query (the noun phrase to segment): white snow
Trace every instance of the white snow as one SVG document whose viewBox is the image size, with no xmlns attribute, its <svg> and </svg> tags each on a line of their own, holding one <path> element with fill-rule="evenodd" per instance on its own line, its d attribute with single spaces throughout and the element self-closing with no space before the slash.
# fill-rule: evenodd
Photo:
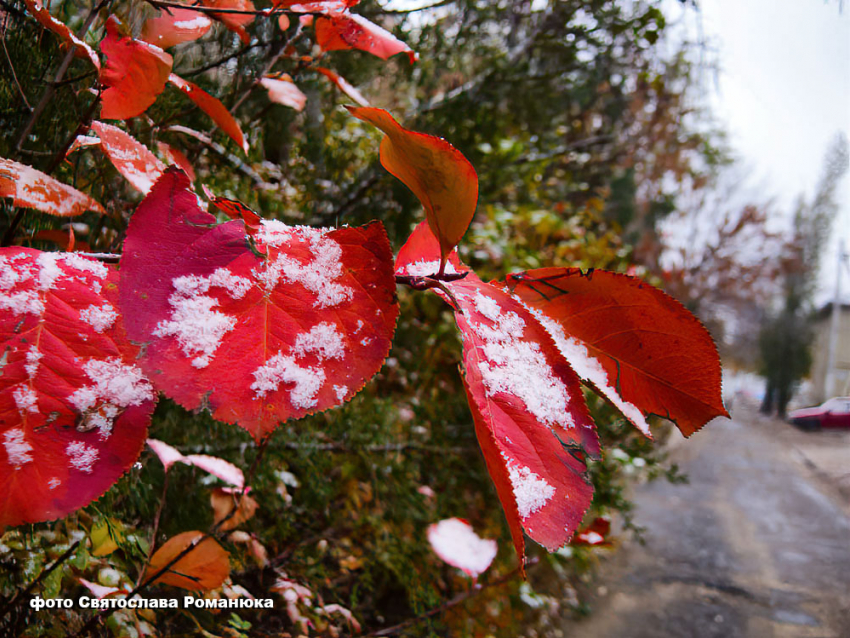
<svg viewBox="0 0 850 638">
<path fill-rule="evenodd" d="M 307 409 L 317 404 L 316 395 L 321 388 L 325 380 L 325 374 L 321 369 L 300 367 L 291 356 L 285 356 L 279 352 L 254 372 L 255 382 L 250 386 L 255 392 L 256 398 L 261 398 L 270 392 L 276 391 L 281 383 L 294 384 L 290 392 L 290 400 L 294 408 Z"/>
<path fill-rule="evenodd" d="M 269 257 L 263 269 L 251 271 L 267 292 L 271 292 L 282 280 L 288 283 L 298 283 L 317 296 L 314 307 L 321 308 L 333 307 L 351 299 L 353 295 L 353 289 L 337 282 L 345 274 L 341 263 L 342 250 L 337 242 L 325 236 L 328 229 L 317 229 L 305 227 L 289 227 L 275 220 L 263 220 L 263 225 L 258 234 L 258 238 L 271 247 L 277 247 L 285 241 L 291 242 L 297 240 L 308 242 L 312 260 L 304 263 L 288 255 L 279 253 L 273 258 Z"/>
<path fill-rule="evenodd" d="M 335 324 L 328 322 L 324 322 L 315 326 L 307 333 L 300 333 L 291 352 L 300 358 L 310 353 L 315 353 L 319 360 L 329 359 L 339 359 L 343 358 L 345 351 L 342 335 L 338 332 Z"/>
<path fill-rule="evenodd" d="M 344 399 L 348 392 L 348 388 L 343 385 L 334 385 L 333 388 L 337 398 L 340 402 Z"/>
<path fill-rule="evenodd" d="M 92 326 L 96 333 L 102 333 L 111 327 L 117 317 L 117 313 L 111 304 L 105 302 L 101 305 L 93 304 L 81 310 L 79 314 L 81 320 Z"/>
<path fill-rule="evenodd" d="M 512 487 L 520 517 L 525 518 L 542 508 L 552 497 L 555 493 L 555 488 L 544 479 L 532 471 L 527 467 L 518 465 L 508 460 L 507 466 Z"/>
<path fill-rule="evenodd" d="M 476 577 L 488 569 L 498 551 L 498 546 L 495 540 L 480 538 L 468 523 L 458 518 L 449 518 L 429 526 L 427 532 L 429 543 L 436 554 L 444 561 L 451 565 L 460 569 L 469 576 Z"/>
<path fill-rule="evenodd" d="M 428 261 L 426 260 L 421 260 L 406 265 L 402 270 L 409 276 L 418 277 L 432 276 L 437 274 L 440 264 L 439 260 Z M 449 274 L 456 274 L 457 271 L 451 262 L 447 261 L 445 266 L 444 273 Z"/>
<path fill-rule="evenodd" d="M 22 415 L 26 412 L 34 414 L 38 414 L 38 410 L 37 403 L 38 397 L 35 391 L 27 385 L 19 385 L 13 392 L 13 397 L 17 407 Z"/>
<path fill-rule="evenodd" d="M 176 29 L 195 30 L 203 29 L 204 28 L 211 24 L 211 20 L 201 15 L 199 15 L 191 20 L 176 21 L 172 24 Z"/>
<path fill-rule="evenodd" d="M 205 294 L 213 287 L 221 288 L 233 299 L 241 299 L 254 285 L 249 279 L 234 274 L 226 268 L 219 268 L 207 277 L 195 275 L 186 275 L 175 278 L 172 282 L 175 292 L 171 294 L 168 301 L 172 309 L 170 319 L 159 322 L 153 333 L 159 337 L 174 336 L 187 356 L 194 357 L 192 365 L 197 368 L 207 367 L 226 334 L 235 328 L 236 322 L 234 317 L 214 309 L 219 305 L 219 300 Z"/>
<path fill-rule="evenodd" d="M 25 464 L 33 461 L 32 457 L 29 453 L 33 451 L 32 446 L 26 442 L 24 432 L 20 427 L 6 431 L 4 434 L 4 445 L 9 463 L 14 466 L 16 470 L 21 468 Z"/>
<path fill-rule="evenodd" d="M 98 460 L 99 453 L 98 449 L 81 442 L 70 442 L 66 449 L 66 454 L 72 467 L 84 473 L 92 473 L 94 463 Z"/>
<path fill-rule="evenodd" d="M 74 269 L 90 273 L 99 279 L 105 279 L 109 271 L 108 267 L 102 263 L 90 258 L 84 257 L 75 253 L 66 253 L 62 255 L 63 261 Z"/>
<path fill-rule="evenodd" d="M 55 489 L 61 485 L 61 480 L 55 477 L 51 478 L 48 482 L 48 487 L 51 491 Z"/>
<path fill-rule="evenodd" d="M 89 359 L 83 366 L 84 373 L 95 383 L 80 388 L 68 397 L 68 400 L 84 418 L 79 427 L 83 432 L 97 427 L 102 440 L 108 438 L 111 433 L 114 420 L 125 408 L 139 405 L 155 396 L 153 388 L 137 366 L 125 364 L 117 357 L 104 360 Z"/>
<path fill-rule="evenodd" d="M 25 356 L 25 371 L 30 379 L 34 378 L 38 370 L 40 361 L 43 357 L 43 353 L 39 352 L 37 345 L 33 345 L 27 352 Z"/>
<path fill-rule="evenodd" d="M 477 291 L 473 301 L 477 312 L 491 321 L 492 325 L 470 322 L 472 329 L 483 342 L 479 347 L 484 355 L 478 365 L 488 396 L 503 392 L 520 398 L 534 417 L 548 426 L 558 425 L 569 428 L 574 427 L 574 422 L 567 408 L 570 400 L 566 386 L 554 373 L 538 343 L 522 340 L 526 323 L 516 312 L 503 312 L 497 301 Z"/>
<path fill-rule="evenodd" d="M 535 317 L 547 331 L 564 357 L 581 379 L 590 383 L 610 401 L 632 423 L 646 436 L 651 436 L 649 425 L 640 409 L 636 406 L 621 397 L 618 391 L 610 381 L 607 373 L 599 361 L 590 354 L 585 344 L 574 338 L 566 336 L 561 325 L 544 313 L 532 307 L 525 306 Z M 514 298 L 522 303 L 518 298 Z"/>
</svg>

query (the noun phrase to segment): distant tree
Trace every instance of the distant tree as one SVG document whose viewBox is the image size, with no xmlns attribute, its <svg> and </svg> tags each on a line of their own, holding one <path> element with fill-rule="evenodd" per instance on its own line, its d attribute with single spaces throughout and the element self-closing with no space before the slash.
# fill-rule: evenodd
<svg viewBox="0 0 850 638">
<path fill-rule="evenodd" d="M 778 313 L 766 315 L 760 335 L 761 373 L 766 377 L 766 389 L 761 411 L 767 415 L 775 411 L 782 418 L 792 395 L 794 385 L 808 373 L 811 362 L 810 348 L 813 337 L 811 326 L 812 307 L 821 260 L 837 210 L 836 189 L 848 169 L 848 143 L 846 137 L 840 134 L 834 139 L 825 156 L 823 172 L 813 199 L 809 204 L 801 197 L 794 216 L 791 242 L 788 247 L 787 268 L 783 278 L 782 306 Z"/>
</svg>

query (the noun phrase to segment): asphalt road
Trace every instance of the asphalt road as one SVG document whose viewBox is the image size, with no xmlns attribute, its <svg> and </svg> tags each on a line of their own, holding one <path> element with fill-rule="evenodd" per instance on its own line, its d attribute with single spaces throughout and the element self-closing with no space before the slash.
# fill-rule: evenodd
<svg viewBox="0 0 850 638">
<path fill-rule="evenodd" d="M 555 632 L 568 638 L 850 638 L 850 491 L 846 482 L 850 474 L 850 432 L 803 433 L 783 423 L 762 418 L 752 409 L 740 408 L 733 412 L 734 421 L 716 420 L 690 440 L 675 444 L 670 455 L 691 478 L 688 485 L 672 485 L 663 480 L 640 486 L 635 493 L 637 523 L 646 528 L 645 546 L 628 540 L 604 564 L 593 588 L 593 616 Z"/>
</svg>

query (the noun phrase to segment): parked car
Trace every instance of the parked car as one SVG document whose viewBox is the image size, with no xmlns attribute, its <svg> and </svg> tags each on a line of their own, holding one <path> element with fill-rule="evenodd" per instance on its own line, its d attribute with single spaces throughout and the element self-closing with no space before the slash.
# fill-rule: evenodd
<svg viewBox="0 0 850 638">
<path fill-rule="evenodd" d="M 850 397 L 836 397 L 828 400 L 819 406 L 794 410 L 788 414 L 788 421 L 802 429 L 813 430 L 823 428 L 850 428 Z"/>
</svg>

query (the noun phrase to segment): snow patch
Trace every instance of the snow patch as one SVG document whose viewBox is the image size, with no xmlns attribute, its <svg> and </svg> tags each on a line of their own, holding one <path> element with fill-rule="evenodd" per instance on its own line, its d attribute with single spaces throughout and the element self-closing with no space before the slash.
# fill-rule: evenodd
<svg viewBox="0 0 850 638">
<path fill-rule="evenodd" d="M 340 359 L 344 357 L 345 351 L 342 335 L 338 332 L 335 324 L 328 322 L 323 322 L 313 327 L 309 333 L 302 333 L 298 335 L 292 351 L 297 357 L 302 357 L 310 353 L 315 353 L 319 360 L 330 359 Z"/>
<path fill-rule="evenodd" d="M 296 409 L 307 409 L 313 407 L 317 404 L 316 395 L 324 383 L 326 374 L 320 369 L 316 368 L 302 367 L 297 364 L 292 356 L 283 355 L 279 352 L 254 372 L 255 382 L 250 386 L 258 400 L 270 392 L 277 390 L 282 383 L 295 384 L 290 393 L 290 402 Z"/>
<path fill-rule="evenodd" d="M 343 401 L 346 396 L 348 392 L 348 388 L 343 385 L 334 385 L 333 388 L 338 401 Z"/>
<path fill-rule="evenodd" d="M 477 291 L 473 301 L 476 311 L 494 323 L 489 326 L 482 323 L 469 322 L 473 330 L 484 343 L 479 347 L 484 355 L 478 365 L 488 396 L 503 392 L 520 398 L 534 417 L 548 426 L 556 425 L 572 428 L 575 424 L 567 408 L 570 400 L 566 386 L 554 373 L 539 345 L 532 341 L 522 341 L 526 322 L 515 312 L 504 312 L 495 300 Z"/>
<path fill-rule="evenodd" d="M 114 421 L 126 408 L 139 405 L 155 397 L 154 389 L 137 366 L 125 364 L 117 357 L 105 360 L 88 360 L 82 368 L 86 374 L 95 384 L 81 387 L 67 398 L 83 418 L 77 426 L 79 431 L 87 431 L 96 428 L 99 432 L 101 439 L 105 440 L 111 434 Z"/>
<path fill-rule="evenodd" d="M 113 325 L 117 317 L 117 313 L 111 304 L 106 302 L 101 305 L 93 304 L 81 310 L 79 314 L 81 320 L 92 326 L 96 333 L 102 333 Z"/>
<path fill-rule="evenodd" d="M 92 473 L 94 463 L 98 460 L 99 453 L 98 449 L 81 442 L 70 442 L 66 449 L 66 454 L 72 467 L 84 473 Z"/>
<path fill-rule="evenodd" d="M 278 253 L 276 257 L 268 259 L 263 270 L 255 270 L 251 272 L 269 293 L 283 280 L 288 283 L 298 283 L 317 296 L 314 307 L 321 308 L 334 307 L 352 298 L 354 292 L 352 288 L 345 286 L 337 281 L 345 274 L 341 261 L 342 249 L 336 241 L 325 236 L 328 229 L 316 229 L 304 227 L 289 227 L 275 220 L 263 220 L 263 225 L 258 234 L 259 239 L 271 247 L 277 247 L 285 241 L 299 240 L 309 242 L 310 253 L 314 258 L 309 262 L 303 263 L 289 255 Z"/>
<path fill-rule="evenodd" d="M 25 371 L 30 379 L 34 378 L 38 369 L 40 361 L 44 355 L 39 351 L 37 346 L 33 345 L 27 352 L 25 356 Z"/>
<path fill-rule="evenodd" d="M 435 260 L 431 261 L 425 260 L 421 260 L 406 265 L 403 270 L 408 276 L 419 277 L 423 277 L 436 275 L 439 270 L 440 260 Z M 457 274 L 457 271 L 451 262 L 447 261 L 444 270 L 444 274 Z"/>
<path fill-rule="evenodd" d="M 609 380 L 608 374 L 599 361 L 590 354 L 586 346 L 581 342 L 565 334 L 561 325 L 545 314 L 535 308 L 524 306 L 531 312 L 553 339 L 558 349 L 580 378 L 585 381 L 590 383 L 610 401 L 632 423 L 646 436 L 651 436 L 649 425 L 640 409 L 620 396 L 619 392 Z"/>
<path fill-rule="evenodd" d="M 508 461 L 508 472 L 520 517 L 525 518 L 542 508 L 552 497 L 555 493 L 555 488 L 544 479 L 532 471 L 528 467 L 516 465 Z"/>
<path fill-rule="evenodd" d="M 51 491 L 55 489 L 61 485 L 61 480 L 57 478 L 53 477 L 55 478 L 51 478 L 48 482 L 48 487 Z"/>
<path fill-rule="evenodd" d="M 20 428 L 15 428 L 4 433 L 4 446 L 6 451 L 8 462 L 18 470 L 25 464 L 33 461 L 32 457 L 29 453 L 33 451 L 32 446 L 26 442 L 24 431 Z"/>
<path fill-rule="evenodd" d="M 27 413 L 38 414 L 38 409 L 37 405 L 38 397 L 36 392 L 27 385 L 19 385 L 13 392 L 13 397 L 19 411 L 22 415 L 26 412 Z"/>
</svg>

